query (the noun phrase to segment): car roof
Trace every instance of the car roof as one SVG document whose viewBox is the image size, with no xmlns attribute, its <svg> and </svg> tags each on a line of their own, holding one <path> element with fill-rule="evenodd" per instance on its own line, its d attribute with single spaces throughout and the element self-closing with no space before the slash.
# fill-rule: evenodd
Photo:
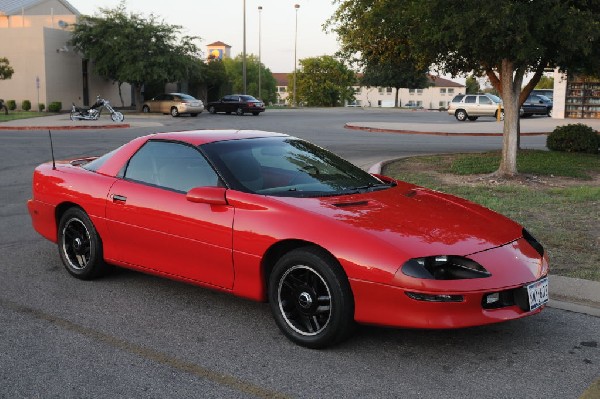
<svg viewBox="0 0 600 399">
<path fill-rule="evenodd" d="M 212 142 L 245 139 L 275 137 L 289 137 L 288 135 L 281 133 L 252 130 L 196 130 L 194 131 L 188 131 L 161 133 L 158 133 L 146 136 L 148 140 L 168 140 L 185 142 L 194 145 L 200 145 Z"/>
</svg>

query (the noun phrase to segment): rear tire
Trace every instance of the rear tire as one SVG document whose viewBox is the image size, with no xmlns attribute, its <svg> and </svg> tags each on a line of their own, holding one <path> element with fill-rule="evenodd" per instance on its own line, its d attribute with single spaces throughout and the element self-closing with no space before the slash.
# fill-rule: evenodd
<svg viewBox="0 0 600 399">
<path fill-rule="evenodd" d="M 252 115 L 257 116 L 261 113 L 259 112 L 253 112 Z"/>
<path fill-rule="evenodd" d="M 209 111 L 210 114 L 216 114 L 216 110 L 214 106 L 210 106 Z"/>
<path fill-rule="evenodd" d="M 236 111 L 236 115 L 241 116 L 245 115 L 244 114 L 244 112 L 242 108 L 240 107 L 238 107 Z"/>
<path fill-rule="evenodd" d="M 468 119 L 470 121 L 475 121 L 479 118 L 476 116 L 469 116 Z"/>
<path fill-rule="evenodd" d="M 144 105 L 142 109 L 142 112 L 145 113 L 150 113 L 150 109 L 148 105 Z"/>
<path fill-rule="evenodd" d="M 341 342 L 349 337 L 354 328 L 354 301 L 347 277 L 338 262 L 323 250 L 315 247 L 304 247 L 292 251 L 284 255 L 275 265 L 269 279 L 269 302 L 276 323 L 282 332 L 292 341 L 299 345 L 311 348 L 323 348 Z"/>
<path fill-rule="evenodd" d="M 103 250 L 101 240 L 93 224 L 87 214 L 81 208 L 73 207 L 66 211 L 63 215 L 60 220 L 58 231 L 58 248 L 61 259 L 67 270 L 71 275 L 79 279 L 86 280 L 92 279 L 102 274 L 108 270 L 108 266 L 103 262 Z"/>
</svg>

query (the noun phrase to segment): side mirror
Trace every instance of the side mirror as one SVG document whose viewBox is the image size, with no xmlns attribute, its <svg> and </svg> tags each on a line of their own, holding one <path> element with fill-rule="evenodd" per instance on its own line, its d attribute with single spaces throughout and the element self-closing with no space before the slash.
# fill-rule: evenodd
<svg viewBox="0 0 600 399">
<path fill-rule="evenodd" d="M 225 196 L 226 190 L 224 187 L 196 187 L 189 190 L 186 195 L 186 199 L 191 202 L 197 203 L 201 203 L 213 205 L 227 205 L 228 203 Z"/>
</svg>

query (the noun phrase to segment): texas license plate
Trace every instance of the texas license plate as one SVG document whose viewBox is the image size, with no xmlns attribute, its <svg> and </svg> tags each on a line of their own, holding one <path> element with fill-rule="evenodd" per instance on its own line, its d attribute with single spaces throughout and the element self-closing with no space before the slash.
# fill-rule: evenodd
<svg viewBox="0 0 600 399">
<path fill-rule="evenodd" d="M 530 311 L 534 310 L 547 303 L 549 299 L 548 288 L 548 278 L 546 277 L 526 286 L 528 294 L 529 300 Z"/>
</svg>

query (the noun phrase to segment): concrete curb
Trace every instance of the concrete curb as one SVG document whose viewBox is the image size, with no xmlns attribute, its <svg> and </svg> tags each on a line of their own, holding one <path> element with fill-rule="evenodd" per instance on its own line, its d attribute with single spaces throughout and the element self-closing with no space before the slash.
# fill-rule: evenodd
<svg viewBox="0 0 600 399">
<path fill-rule="evenodd" d="M 354 125 L 346 123 L 343 128 L 353 130 L 357 130 L 371 132 L 385 133 L 408 134 L 424 135 L 445 136 L 460 136 L 483 137 L 499 137 L 503 136 L 503 133 L 495 133 L 473 132 L 474 133 L 462 132 L 453 133 L 447 132 L 421 131 L 384 128 L 379 128 Z M 548 135 L 548 132 L 521 132 L 520 136 L 535 136 Z"/>
</svg>

